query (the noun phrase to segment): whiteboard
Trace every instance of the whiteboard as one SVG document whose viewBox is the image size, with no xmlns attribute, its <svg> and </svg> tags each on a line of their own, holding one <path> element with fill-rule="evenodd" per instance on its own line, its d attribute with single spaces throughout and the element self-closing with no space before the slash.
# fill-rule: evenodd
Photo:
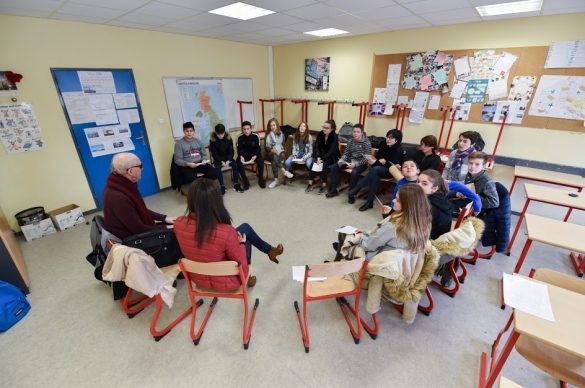
<svg viewBox="0 0 585 388">
<path fill-rule="evenodd" d="M 175 138 L 179 138 L 183 137 L 183 130 L 182 126 L 185 121 L 182 114 L 180 90 L 177 81 L 188 80 L 221 80 L 223 89 L 225 117 L 227 123 L 224 124 L 228 130 L 241 129 L 241 124 L 238 100 L 249 101 L 254 102 L 253 91 L 253 83 L 251 78 L 192 77 L 163 77 L 163 84 L 173 136 Z M 254 115 L 254 104 L 242 104 L 244 120 L 250 121 L 253 127 L 255 122 Z"/>
</svg>

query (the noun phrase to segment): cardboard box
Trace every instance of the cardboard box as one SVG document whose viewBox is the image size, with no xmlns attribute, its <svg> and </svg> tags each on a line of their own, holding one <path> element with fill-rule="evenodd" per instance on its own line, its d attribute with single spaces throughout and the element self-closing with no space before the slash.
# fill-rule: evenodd
<svg viewBox="0 0 585 388">
<path fill-rule="evenodd" d="M 79 205 L 71 204 L 55 210 L 48 212 L 55 226 L 59 231 L 63 231 L 67 229 L 71 228 L 77 225 L 85 223 L 85 219 Z"/>
<path fill-rule="evenodd" d="M 47 218 L 37 222 L 27 225 L 20 226 L 23 233 L 27 241 L 29 241 L 43 237 L 57 232 L 51 219 Z"/>
</svg>

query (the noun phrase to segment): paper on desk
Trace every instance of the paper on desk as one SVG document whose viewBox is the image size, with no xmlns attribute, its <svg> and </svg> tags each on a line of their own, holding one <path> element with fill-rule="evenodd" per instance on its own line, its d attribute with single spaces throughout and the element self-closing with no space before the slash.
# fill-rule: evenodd
<svg viewBox="0 0 585 388">
<path fill-rule="evenodd" d="M 292 266 L 292 276 L 294 281 L 303 282 L 304 282 L 305 266 Z M 327 279 L 326 277 L 310 277 L 307 279 L 309 282 L 318 281 L 323 281 Z"/>
<path fill-rule="evenodd" d="M 336 232 L 340 233 L 349 234 L 354 234 L 357 232 L 357 228 L 348 225 L 340 228 L 336 229 Z"/>
<path fill-rule="evenodd" d="M 511 307 L 545 320 L 555 321 L 551 305 L 547 286 L 545 285 L 525 278 L 504 273 L 503 276 L 503 291 L 505 304 Z"/>
<path fill-rule="evenodd" d="M 293 157 L 292 162 L 296 163 L 300 163 L 306 161 L 302 158 L 294 158 Z"/>
<path fill-rule="evenodd" d="M 245 161 L 241 164 L 245 165 L 249 165 L 255 163 L 255 161 L 251 160 L 247 160 L 249 161 Z"/>
<path fill-rule="evenodd" d="M 323 168 L 323 163 L 320 163 L 314 162 L 311 168 L 312 171 L 317 172 L 322 172 Z"/>
</svg>

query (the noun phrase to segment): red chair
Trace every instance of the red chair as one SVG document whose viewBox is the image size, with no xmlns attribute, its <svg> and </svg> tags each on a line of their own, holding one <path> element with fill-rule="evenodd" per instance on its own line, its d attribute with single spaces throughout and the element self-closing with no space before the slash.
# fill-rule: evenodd
<svg viewBox="0 0 585 388">
<path fill-rule="evenodd" d="M 243 334 L 242 335 L 244 349 L 248 350 L 253 324 L 260 299 L 256 298 L 250 319 L 248 321 L 248 306 L 247 281 L 242 269 L 236 261 L 225 261 L 205 263 L 184 259 L 179 261 L 179 266 L 187 282 L 189 297 L 192 307 L 190 335 L 194 345 L 198 345 L 204 330 L 209 319 L 219 298 L 241 299 L 243 301 L 244 309 Z M 239 276 L 241 285 L 237 290 L 228 292 L 223 292 L 210 289 L 203 289 L 199 288 L 190 281 L 190 274 L 196 274 L 210 276 Z M 197 297 L 213 297 L 203 321 L 200 325 L 199 330 L 195 333 L 197 310 L 200 305 L 197 301 Z"/>
<path fill-rule="evenodd" d="M 310 348 L 310 337 L 308 327 L 307 304 L 312 302 L 335 298 L 348 325 L 355 343 L 358 344 L 360 340 L 362 332 L 362 321 L 359 310 L 361 287 L 362 282 L 367 266 L 367 261 L 363 258 L 353 260 L 333 262 L 306 266 L 303 285 L 303 298 L 302 319 L 298 302 L 294 301 L 294 306 L 297 316 L 306 353 L 308 353 Z M 353 273 L 358 273 L 357 283 L 345 276 Z M 354 304 L 353 309 L 345 298 L 347 296 L 354 296 Z M 373 317 L 375 328 L 369 330 L 377 333 L 378 329 L 378 323 L 374 313 Z M 308 281 L 312 277 L 327 277 L 322 281 Z M 349 316 L 350 312 L 355 317 L 356 325 L 352 324 Z"/>
</svg>

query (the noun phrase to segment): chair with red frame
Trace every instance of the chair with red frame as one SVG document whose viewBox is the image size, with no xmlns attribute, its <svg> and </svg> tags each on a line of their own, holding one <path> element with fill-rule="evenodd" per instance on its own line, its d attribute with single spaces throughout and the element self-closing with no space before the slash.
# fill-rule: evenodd
<svg viewBox="0 0 585 388">
<path fill-rule="evenodd" d="M 362 333 L 362 320 L 359 313 L 361 286 L 368 262 L 363 258 L 353 260 L 333 262 L 320 264 L 306 265 L 303 286 L 302 316 L 297 300 L 293 304 L 296 312 L 306 353 L 310 350 L 310 338 L 308 326 L 307 303 L 335 298 L 348 325 L 355 344 L 359 343 Z M 345 296 L 354 296 L 354 307 L 350 306 Z M 371 315 L 376 327 L 370 330 L 378 332 L 378 323 L 375 315 Z M 357 281 L 350 279 L 345 275 L 357 273 Z M 326 277 L 324 281 L 311 281 L 311 277 Z M 350 313 L 355 317 L 355 326 L 350 319 Z"/>
<path fill-rule="evenodd" d="M 247 280 L 242 269 L 236 261 L 225 261 L 204 263 L 186 259 L 182 259 L 178 264 L 187 282 L 189 297 L 192 306 L 191 310 L 192 314 L 191 318 L 190 335 L 194 345 L 198 345 L 203 334 L 203 332 L 219 298 L 242 299 L 244 309 L 243 332 L 242 336 L 244 349 L 248 349 L 256 313 L 260 301 L 256 297 L 250 319 L 248 319 L 249 314 L 248 305 Z M 211 289 L 203 289 L 199 288 L 190 281 L 190 274 L 196 274 L 210 276 L 238 276 L 242 285 L 236 290 L 229 292 L 223 292 Z M 209 297 L 213 298 L 205 316 L 197 332 L 195 332 L 196 326 L 197 310 L 200 305 L 197 301 L 197 297 Z"/>
</svg>

